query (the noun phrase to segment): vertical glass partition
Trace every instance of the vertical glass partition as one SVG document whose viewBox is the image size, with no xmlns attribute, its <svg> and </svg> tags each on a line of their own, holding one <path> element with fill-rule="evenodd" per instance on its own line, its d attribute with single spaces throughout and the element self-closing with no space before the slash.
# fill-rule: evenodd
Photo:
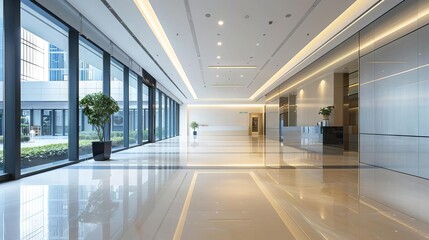
<svg viewBox="0 0 429 240">
<path fill-rule="evenodd" d="M 129 144 L 130 146 L 138 144 L 137 143 L 137 139 L 138 139 L 137 135 L 138 125 L 138 114 L 137 107 L 138 97 L 137 93 L 138 81 L 137 75 L 133 72 L 130 71 L 129 78 Z"/>
<path fill-rule="evenodd" d="M 0 28 L 1 32 L 0 39 L 0 91 L 0 142 L 0 173 L 1 175 L 4 171 L 4 167 L 3 148 L 3 128 L 4 124 L 3 123 L 4 119 L 3 110 L 4 101 L 3 88 L 4 87 L 3 82 L 4 84 L 3 77 L 3 0 L 0 0 Z"/>
<path fill-rule="evenodd" d="M 120 109 L 117 113 L 113 114 L 111 121 L 111 132 L 112 148 L 115 149 L 124 147 L 124 87 L 124 66 L 112 58 L 111 65 L 110 85 L 111 91 L 111 97 L 116 100 L 118 104 Z"/>
<path fill-rule="evenodd" d="M 160 101 L 160 91 L 158 90 L 156 90 L 155 95 L 155 134 L 156 140 L 160 140 L 162 138 L 161 135 L 161 121 L 160 116 L 161 118 Z"/>
<path fill-rule="evenodd" d="M 147 85 L 143 84 L 143 100 L 143 106 L 142 104 L 143 110 L 143 122 L 142 120 L 143 124 L 143 142 L 147 142 L 149 139 L 149 88 Z"/>
<path fill-rule="evenodd" d="M 102 92 L 103 84 L 102 78 L 103 76 L 103 52 L 93 44 L 81 37 L 79 43 L 79 100 L 89 93 Z M 80 109 L 79 114 L 79 152 L 80 158 L 90 157 L 92 152 L 91 147 L 91 142 L 98 139 L 97 134 L 93 126 L 88 123 L 87 118 Z"/>
<path fill-rule="evenodd" d="M 65 114 L 68 109 L 68 29 L 58 21 L 48 17 L 45 12 L 30 2 L 21 3 L 21 117 L 20 121 L 21 129 L 21 168 L 26 172 L 38 166 L 68 159 L 68 139 L 64 130 L 65 122 Z"/>
</svg>

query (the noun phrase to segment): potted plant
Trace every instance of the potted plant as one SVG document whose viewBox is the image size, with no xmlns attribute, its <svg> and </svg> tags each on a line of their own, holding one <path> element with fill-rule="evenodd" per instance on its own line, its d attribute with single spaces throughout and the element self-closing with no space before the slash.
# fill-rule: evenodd
<svg viewBox="0 0 429 240">
<path fill-rule="evenodd" d="M 194 121 L 190 123 L 190 126 L 193 130 L 193 135 L 196 136 L 197 135 L 197 131 L 196 130 L 199 126 L 199 124 Z"/>
<path fill-rule="evenodd" d="M 326 106 L 328 107 L 324 107 L 320 109 L 318 114 L 323 116 L 323 120 L 329 120 L 329 117 L 332 112 L 334 108 L 334 106 Z"/>
<path fill-rule="evenodd" d="M 93 156 L 95 161 L 101 161 L 110 159 L 112 145 L 112 141 L 105 141 L 105 134 L 104 134 L 106 125 L 110 122 L 111 115 L 119 111 L 119 107 L 116 101 L 112 98 L 108 96 L 103 94 L 101 91 L 96 93 L 89 94 L 82 98 L 79 103 L 83 110 L 83 112 L 88 118 L 88 123 L 94 126 L 96 130 L 99 141 L 93 141 L 92 144 Z"/>
</svg>

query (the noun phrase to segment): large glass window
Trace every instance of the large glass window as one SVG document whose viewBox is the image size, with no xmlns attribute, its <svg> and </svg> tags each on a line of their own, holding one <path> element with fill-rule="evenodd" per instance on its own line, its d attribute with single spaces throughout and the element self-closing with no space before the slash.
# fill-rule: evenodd
<svg viewBox="0 0 429 240">
<path fill-rule="evenodd" d="M 116 60 L 112 59 L 111 64 L 111 74 L 110 81 L 111 93 L 111 97 L 116 100 L 118 104 L 120 109 L 117 113 L 113 114 L 111 124 L 111 133 L 112 147 L 113 149 L 118 148 L 124 148 L 124 113 L 123 109 L 124 105 L 124 69 L 123 65 Z"/>
<path fill-rule="evenodd" d="M 165 100 L 165 96 L 162 92 L 161 95 L 161 112 L 162 110 L 161 117 L 161 139 L 165 139 L 166 137 L 166 121 Z"/>
<path fill-rule="evenodd" d="M 68 159 L 68 140 L 63 128 L 65 124 L 64 119 L 64 113 L 68 108 L 68 29 L 59 22 L 48 18 L 47 14 L 31 3 L 21 3 L 21 108 L 21 167 L 25 171 L 30 171 L 32 167 Z M 35 116 L 34 111 L 41 111 Z M 41 119 L 34 119 L 37 116 Z"/>
<path fill-rule="evenodd" d="M 138 87 L 138 79 L 136 74 L 132 72 L 130 72 L 129 77 L 129 144 L 132 145 L 136 145 L 138 139 L 137 135 L 138 125 L 138 108 L 137 110 L 138 95 L 137 91 Z"/>
<path fill-rule="evenodd" d="M 1 29 L 0 38 L 0 174 L 4 172 L 4 168 L 3 147 L 3 123 L 4 119 L 3 112 L 3 106 L 4 102 L 3 101 L 4 97 L 3 92 L 3 0 L 0 0 L 0 31 Z"/>
<path fill-rule="evenodd" d="M 142 88 L 143 98 L 143 102 L 142 106 L 143 110 L 143 129 L 143 141 L 145 142 L 149 140 L 149 88 L 147 85 L 143 84 L 143 90 Z"/>
<path fill-rule="evenodd" d="M 171 127 L 171 118 L 170 105 L 170 101 L 171 99 L 166 96 L 166 107 L 165 111 L 166 115 L 166 122 L 165 120 L 166 124 L 166 137 L 171 137 L 170 129 Z"/>
<path fill-rule="evenodd" d="M 79 100 L 89 93 L 102 92 L 103 83 L 102 79 L 103 75 L 103 52 L 93 44 L 81 37 L 79 43 Z M 92 140 L 98 140 L 97 134 L 94 127 L 88 123 L 87 118 L 80 109 L 79 114 L 79 126 L 80 130 L 79 135 L 79 152 L 80 158 L 90 157 L 92 153 L 91 144 Z"/>
<path fill-rule="evenodd" d="M 156 90 L 155 97 L 155 132 L 156 140 L 160 140 L 161 138 L 161 121 L 160 116 L 161 118 L 160 109 L 160 94 L 159 90 Z"/>
</svg>

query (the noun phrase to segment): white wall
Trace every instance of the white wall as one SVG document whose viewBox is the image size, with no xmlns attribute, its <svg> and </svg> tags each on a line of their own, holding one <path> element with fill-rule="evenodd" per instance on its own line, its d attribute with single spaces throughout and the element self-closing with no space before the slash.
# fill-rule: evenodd
<svg viewBox="0 0 429 240">
<path fill-rule="evenodd" d="M 189 126 L 188 121 L 188 113 L 187 115 L 188 108 L 186 104 L 182 104 L 181 106 L 180 104 L 179 118 L 179 122 L 180 136 L 187 136 L 188 134 L 188 130 Z"/>
<path fill-rule="evenodd" d="M 198 130 L 198 135 L 215 135 L 244 136 L 249 134 L 249 114 L 254 113 L 263 113 L 263 105 L 257 105 L 253 106 L 251 105 L 188 105 L 187 118 L 187 124 L 186 128 L 188 131 L 188 135 L 192 134 L 192 129 L 189 128 L 189 123 L 193 121 L 197 122 L 200 126 Z"/>
<path fill-rule="evenodd" d="M 318 114 L 320 108 L 332 105 L 334 105 L 334 80 L 332 73 L 303 86 L 297 88 L 297 126 L 311 126 L 315 125 L 322 120 L 322 116 Z M 331 115 L 331 119 L 333 119 L 333 115 Z"/>
</svg>

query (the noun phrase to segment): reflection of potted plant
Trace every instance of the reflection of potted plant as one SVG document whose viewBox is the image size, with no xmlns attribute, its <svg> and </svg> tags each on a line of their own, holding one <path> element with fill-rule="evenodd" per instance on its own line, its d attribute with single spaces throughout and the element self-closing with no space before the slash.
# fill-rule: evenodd
<svg viewBox="0 0 429 240">
<path fill-rule="evenodd" d="M 112 141 L 105 141 L 105 134 L 104 134 L 106 125 L 110 122 L 111 115 L 119 111 L 119 107 L 116 101 L 112 98 L 100 92 L 86 95 L 84 98 L 79 101 L 80 105 L 83 109 L 83 113 L 88 117 L 88 123 L 94 126 L 96 130 L 99 141 L 92 141 L 92 147 L 94 160 L 99 161 L 107 160 L 110 158 L 112 145 Z"/>
<path fill-rule="evenodd" d="M 88 202 L 83 211 L 79 214 L 78 218 L 80 222 L 98 224 L 96 223 L 108 222 L 109 220 L 117 209 L 119 205 L 117 202 L 113 202 L 110 197 L 106 198 L 104 191 L 107 191 L 108 196 L 110 195 L 110 191 L 109 186 L 104 186 L 101 182 L 96 191 L 92 192 L 88 198 Z"/>
<path fill-rule="evenodd" d="M 194 136 L 197 135 L 197 131 L 196 130 L 199 126 L 199 124 L 194 121 L 192 122 L 191 122 L 190 126 L 193 130 L 193 134 Z"/>
<path fill-rule="evenodd" d="M 328 107 L 324 107 L 319 110 L 319 115 L 322 115 L 323 116 L 323 120 L 329 120 L 330 114 L 332 113 L 334 106 L 326 106 Z"/>
</svg>

